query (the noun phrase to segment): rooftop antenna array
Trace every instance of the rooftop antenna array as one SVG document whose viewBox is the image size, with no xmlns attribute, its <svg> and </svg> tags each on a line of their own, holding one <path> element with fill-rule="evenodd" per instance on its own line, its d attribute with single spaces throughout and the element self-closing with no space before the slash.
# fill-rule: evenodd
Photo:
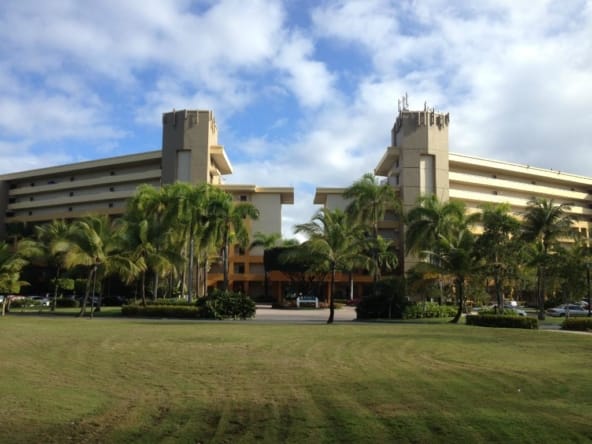
<svg viewBox="0 0 592 444">
<path fill-rule="evenodd" d="M 409 110 L 408 97 L 408 95 L 406 91 L 405 95 L 398 99 L 398 110 L 399 112 L 403 111 L 407 111 Z"/>
</svg>

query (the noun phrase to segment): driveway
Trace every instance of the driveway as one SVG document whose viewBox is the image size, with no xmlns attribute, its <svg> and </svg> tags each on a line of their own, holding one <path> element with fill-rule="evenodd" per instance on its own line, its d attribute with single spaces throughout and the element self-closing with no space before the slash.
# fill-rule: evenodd
<svg viewBox="0 0 592 444">
<path fill-rule="evenodd" d="M 256 315 L 253 321 L 260 322 L 291 322 L 314 323 L 325 323 L 329 317 L 329 309 L 274 309 L 269 305 L 257 305 Z M 335 310 L 334 318 L 334 322 L 350 322 L 355 320 L 356 314 L 354 307 L 347 306 Z"/>
</svg>

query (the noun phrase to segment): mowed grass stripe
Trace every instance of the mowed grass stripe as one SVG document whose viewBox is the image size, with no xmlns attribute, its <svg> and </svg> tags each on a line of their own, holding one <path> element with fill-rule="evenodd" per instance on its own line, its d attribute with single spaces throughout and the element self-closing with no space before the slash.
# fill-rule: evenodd
<svg viewBox="0 0 592 444">
<path fill-rule="evenodd" d="M 591 336 L 535 331 L 520 331 L 448 325 L 374 324 L 304 325 L 300 324 L 212 323 L 110 319 L 91 320 L 10 316 L 1 320 L 0 403 L 8 413 L 0 418 L 0 442 L 454 442 L 589 442 L 592 438 Z"/>
</svg>

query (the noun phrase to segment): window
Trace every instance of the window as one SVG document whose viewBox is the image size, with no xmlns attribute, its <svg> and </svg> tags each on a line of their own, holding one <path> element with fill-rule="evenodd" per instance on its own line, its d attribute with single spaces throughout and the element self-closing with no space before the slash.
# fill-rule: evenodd
<svg viewBox="0 0 592 444">
<path fill-rule="evenodd" d="M 29 199 L 29 201 L 34 201 L 34 197 L 32 195 Z"/>
<path fill-rule="evenodd" d="M 70 198 L 71 197 L 74 196 L 74 192 L 72 191 L 70 192 L 69 193 Z"/>
<path fill-rule="evenodd" d="M 71 208 L 70 206 L 68 209 L 69 212 L 72 212 L 73 210 L 72 206 Z"/>
<path fill-rule="evenodd" d="M 31 212 L 30 210 L 28 213 L 29 216 L 32 216 L 33 214 L 32 210 Z"/>
<path fill-rule="evenodd" d="M 240 195 L 239 197 L 239 201 L 244 202 L 248 201 L 248 196 L 246 195 Z"/>
<path fill-rule="evenodd" d="M 236 274 L 244 274 L 245 272 L 245 264 L 243 263 L 236 263 L 234 267 L 235 273 Z"/>
<path fill-rule="evenodd" d="M 109 208 L 113 208 L 114 205 L 111 201 L 108 205 Z"/>
<path fill-rule="evenodd" d="M 110 187 L 109 190 L 110 192 L 114 192 L 115 190 L 115 188 L 114 187 Z"/>
</svg>

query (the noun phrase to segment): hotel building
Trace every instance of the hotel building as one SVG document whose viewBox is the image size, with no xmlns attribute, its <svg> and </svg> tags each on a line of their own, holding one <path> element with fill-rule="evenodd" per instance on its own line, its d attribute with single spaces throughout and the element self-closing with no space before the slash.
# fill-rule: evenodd
<svg viewBox="0 0 592 444">
<path fill-rule="evenodd" d="M 218 132 L 212 111 L 182 110 L 163 114 L 163 134 L 161 150 L 0 175 L 0 240 L 24 228 L 56 219 L 72 220 L 90 214 L 105 214 L 116 216 L 123 214 L 128 199 L 133 196 L 138 185 L 147 184 L 157 187 L 179 181 L 195 184 L 208 183 L 220 187 L 232 195 L 236 201 L 251 202 L 260 212 L 260 219 L 250 222 L 251 233 L 281 233 L 281 205 L 293 204 L 294 192 L 292 187 L 260 187 L 253 185 L 223 185 L 222 177 L 232 173 L 232 167 L 227 157 L 224 147 L 218 144 Z M 230 273 L 229 278 L 231 287 L 242 290 L 253 296 L 263 294 L 263 250 L 243 251 L 237 247 L 231 250 L 229 257 Z M 214 267 L 208 275 L 208 285 L 214 286 L 223 279 L 222 272 Z"/>
<path fill-rule="evenodd" d="M 383 154 L 374 170 L 374 175 L 382 177 L 398 192 L 405 213 L 416 205 L 419 195 L 434 193 L 440 200 L 453 199 L 463 201 L 469 211 L 477 211 L 483 203 L 507 203 L 518 217 L 526 211 L 529 202 L 535 198 L 553 199 L 556 204 L 569 204 L 569 214 L 574 219 L 573 229 L 588 239 L 592 218 L 592 178 L 580 176 L 559 171 L 459 154 L 449 153 L 448 141 L 449 114 L 438 113 L 429 108 L 419 111 L 411 111 L 404 107 L 399 112 L 391 132 L 391 143 Z M 400 219 L 395 214 L 387 214 L 381 226 L 381 234 L 386 238 L 394 239 L 404 252 L 404 227 Z M 330 208 L 344 208 L 348 203 L 342 198 L 343 188 L 317 188 L 314 203 L 325 205 Z M 405 272 L 412 267 L 418 260 L 410 256 L 401 258 Z"/>
</svg>

